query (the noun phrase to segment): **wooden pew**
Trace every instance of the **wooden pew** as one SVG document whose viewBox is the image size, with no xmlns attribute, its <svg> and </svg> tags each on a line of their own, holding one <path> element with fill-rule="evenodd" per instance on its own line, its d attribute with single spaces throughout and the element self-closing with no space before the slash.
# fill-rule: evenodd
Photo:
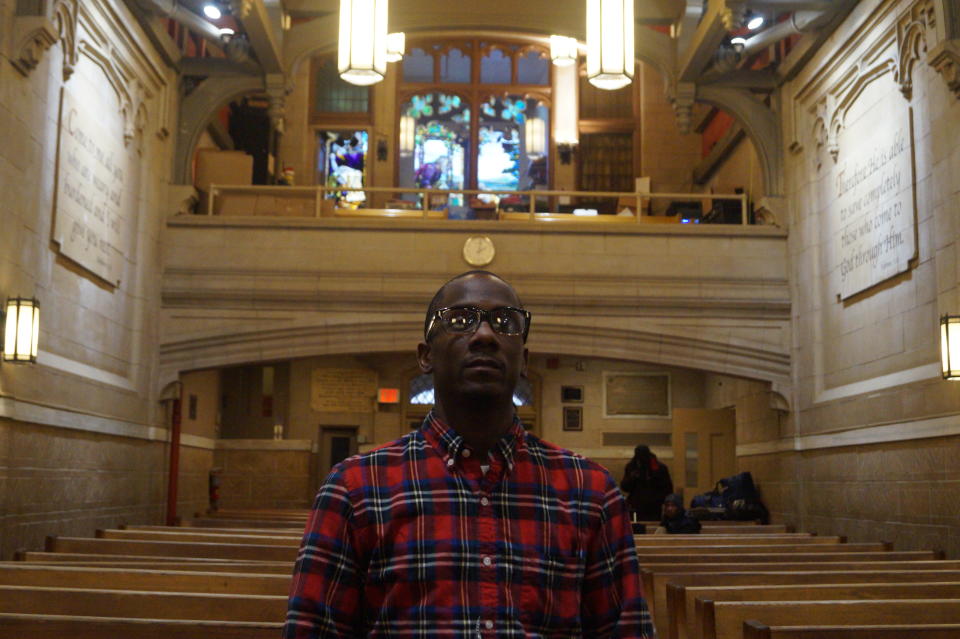
<svg viewBox="0 0 960 639">
<path fill-rule="evenodd" d="M 287 596 L 245 595 L 94 589 L 64 587 L 16 586 L 0 585 L 0 613 L 55 614 L 78 616 L 167 619 L 247 621 L 284 621 L 287 607 Z"/>
<path fill-rule="evenodd" d="M 696 615 L 703 623 L 697 638 L 708 639 L 742 639 L 744 622 L 754 620 L 770 626 L 867 625 L 911 624 L 920 620 L 927 624 L 944 623 L 960 624 L 960 599 L 896 599 L 861 601 L 855 600 L 817 601 L 769 601 L 753 602 L 715 601 L 699 598 L 696 602 Z"/>
<path fill-rule="evenodd" d="M 788 526 L 782 525 L 716 525 L 708 526 L 701 522 L 702 525 L 701 534 L 732 534 L 741 535 L 764 534 L 812 534 L 810 533 L 795 533 Z M 659 524 L 647 524 L 645 527 L 647 535 L 653 534 L 659 526 Z M 725 524 L 735 524 L 738 522 L 721 522 Z"/>
<path fill-rule="evenodd" d="M 672 547 L 683 546 L 750 546 L 773 545 L 846 545 L 845 538 L 838 536 L 813 536 L 796 533 L 789 533 L 777 535 L 751 535 L 747 536 L 731 535 L 640 535 L 635 537 L 635 543 L 636 547 L 668 546 Z M 882 547 L 882 543 L 874 543 L 872 547 Z"/>
<path fill-rule="evenodd" d="M 186 528 L 247 528 L 252 527 L 264 529 L 272 528 L 285 529 L 293 528 L 302 532 L 306 526 L 306 519 L 302 523 L 279 520 L 277 521 L 266 521 L 246 519 L 216 518 L 207 518 L 203 517 L 184 521 L 182 525 Z"/>
<path fill-rule="evenodd" d="M 284 534 L 272 535 L 224 534 L 190 531 L 181 532 L 177 531 L 153 531 L 114 529 L 102 529 L 96 531 L 96 537 L 104 539 L 128 539 L 154 541 L 198 542 L 217 543 L 244 544 L 260 544 L 282 546 L 299 546 L 303 534 L 289 535 Z"/>
<path fill-rule="evenodd" d="M 934 560 L 943 557 L 940 551 L 887 551 L 865 552 L 791 552 L 787 553 L 777 552 L 763 552 L 737 553 L 712 551 L 708 554 L 699 552 L 666 554 L 656 553 L 638 553 L 641 567 L 648 565 L 662 563 L 689 563 L 693 564 L 716 563 L 764 563 L 789 561 L 794 563 L 803 562 L 897 561 L 916 560 Z"/>
<path fill-rule="evenodd" d="M 757 621 L 747 621 L 744 626 L 744 639 L 902 639 L 906 637 L 913 639 L 957 639 L 960 635 L 960 624 L 887 625 L 883 626 L 874 625 L 866 626 L 838 626 L 770 627 Z"/>
<path fill-rule="evenodd" d="M 819 583 L 807 584 L 701 587 L 689 587 L 674 583 L 667 584 L 667 613 L 668 623 L 666 635 L 669 639 L 685 639 L 696 635 L 696 629 L 701 622 L 694 617 L 697 598 L 719 601 L 800 601 L 896 599 L 931 599 L 960 598 L 960 581 L 932 582 L 908 582 L 895 573 L 886 573 L 887 583 L 867 583 L 862 581 L 828 584 Z"/>
<path fill-rule="evenodd" d="M 842 553 L 859 552 L 889 552 L 891 548 L 889 544 L 883 542 L 865 543 L 838 543 L 816 544 L 796 543 L 782 544 L 715 544 L 708 542 L 704 544 L 692 544 L 688 543 L 670 544 L 655 544 L 636 547 L 638 554 L 717 554 L 726 553 L 730 554 L 751 553 L 778 553 L 786 555 L 797 553 L 823 553 L 838 552 Z"/>
<path fill-rule="evenodd" d="M 17 562 L 0 562 L 0 585 L 56 587 L 62 585 L 77 588 L 235 594 L 286 596 L 290 590 L 290 575 L 217 572 L 208 572 L 200 566 L 196 571 L 152 570 L 121 567 L 28 564 Z"/>
<path fill-rule="evenodd" d="M 26 551 L 17 554 L 17 560 L 24 562 L 50 564 L 65 564 L 75 566 L 111 566 L 137 568 L 153 568 L 167 570 L 210 570 L 220 572 L 267 573 L 291 575 L 293 566 L 290 562 L 250 561 L 237 561 L 195 558 L 99 554 L 89 553 L 65 553 L 34 551 Z"/>
<path fill-rule="evenodd" d="M 281 561 L 289 561 L 292 566 L 296 558 L 298 549 L 295 545 L 277 546 L 261 544 L 239 544 L 163 541 L 143 541 L 139 540 L 59 537 L 47 537 L 46 549 L 49 552 L 96 553 L 126 555 L 179 557 L 184 558 L 191 557 L 215 559 L 235 559 Z"/>
<path fill-rule="evenodd" d="M 237 534 L 270 536 L 279 535 L 294 535 L 302 538 L 304 531 L 303 527 L 297 528 L 276 528 L 248 527 L 232 528 L 228 527 L 200 528 L 185 526 L 136 525 L 120 525 L 120 530 L 194 533 L 203 533 L 221 535 Z"/>
<path fill-rule="evenodd" d="M 84 617 L 61 615 L 42 615 L 15 613 L 0 613 L 0 639 L 22 639 L 29 637 L 85 639 L 275 639 L 280 636 L 283 624 L 279 622 L 251 622 L 139 619 L 115 619 L 99 617 Z"/>
<path fill-rule="evenodd" d="M 789 573 L 793 571 L 812 572 L 816 574 L 844 575 L 856 571 L 942 571 L 947 570 L 960 571 L 960 560 L 897 560 L 895 561 L 860 561 L 782 562 L 753 563 L 746 566 L 740 563 L 702 563 L 668 564 L 641 566 L 640 575 L 644 592 L 654 617 L 660 619 L 660 627 L 665 628 L 667 604 L 666 584 L 673 580 L 700 575 L 709 580 L 709 575 L 716 573 L 749 573 L 753 575 L 767 573 Z"/>
</svg>

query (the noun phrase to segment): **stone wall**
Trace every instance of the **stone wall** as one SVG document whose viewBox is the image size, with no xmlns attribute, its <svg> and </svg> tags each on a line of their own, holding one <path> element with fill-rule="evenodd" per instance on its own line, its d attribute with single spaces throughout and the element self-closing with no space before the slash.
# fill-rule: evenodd
<svg viewBox="0 0 960 639">
<path fill-rule="evenodd" d="M 37 364 L 0 366 L 0 436 L 4 441 L 0 495 L 0 555 L 7 559 L 15 547 L 41 548 L 45 534 L 92 534 L 95 528 L 122 523 L 160 523 L 165 487 L 166 432 L 157 376 L 159 285 L 159 247 L 175 124 L 170 103 L 176 96 L 175 73 L 164 65 L 124 3 L 118 0 L 85 0 L 81 2 L 0 3 L 0 191 L 4 196 L 0 215 L 0 300 L 17 296 L 38 298 L 41 311 L 39 353 Z M 87 154 L 63 156 L 65 122 L 88 136 Z M 86 204 L 73 198 L 74 213 L 90 204 L 90 218 L 70 217 L 63 182 L 71 171 L 77 191 L 89 199 Z M 120 175 L 122 186 L 109 194 L 99 191 L 80 169 L 86 169 L 116 187 Z M 16 16 L 17 9 L 29 10 L 35 6 L 58 15 Z M 79 105 L 77 121 L 62 105 Z M 48 49 L 29 46 L 36 41 L 53 43 Z M 99 158 L 90 149 L 105 151 Z"/>
<path fill-rule="evenodd" d="M 115 527 L 123 523 L 161 523 L 165 509 L 166 445 L 160 442 L 43 426 L 9 420 L 0 420 L 0 559 L 7 560 L 19 549 L 42 550 L 46 535 L 92 536 L 97 528 Z"/>
<path fill-rule="evenodd" d="M 768 467 L 763 473 L 776 482 L 793 482 L 800 526 L 825 534 L 846 534 L 853 540 L 888 539 L 899 549 L 941 547 L 957 558 L 956 460 L 960 395 L 955 386 L 940 379 L 937 315 L 957 312 L 956 206 L 960 177 L 960 150 L 952 133 L 960 122 L 960 101 L 934 67 L 932 53 L 950 35 L 937 1 L 864 0 L 782 92 L 784 143 L 791 151 L 786 157 L 787 197 L 791 204 L 790 235 L 794 320 L 792 428 L 767 447 L 750 447 L 751 452 L 790 459 L 779 468 Z M 905 238 L 915 237 L 915 244 L 883 243 L 866 263 L 878 268 L 863 280 L 850 274 L 864 265 L 848 252 L 866 225 L 838 225 L 851 211 L 845 193 L 857 184 L 849 176 L 864 180 L 895 178 L 897 189 L 884 189 L 876 207 L 865 207 L 867 219 L 886 233 L 884 211 L 893 196 L 904 195 Z M 868 118 L 883 115 L 883 126 L 871 128 L 873 135 L 846 135 Z M 903 157 L 906 168 L 890 174 L 891 157 Z M 894 140 L 895 146 L 884 145 L 877 156 L 878 140 Z"/>
<path fill-rule="evenodd" d="M 305 508 L 310 506 L 318 485 L 312 477 L 313 458 L 309 441 L 287 440 L 275 442 L 271 440 L 232 440 L 220 442 L 221 446 L 214 453 L 214 469 L 221 477 L 220 498 L 220 508 Z"/>
</svg>

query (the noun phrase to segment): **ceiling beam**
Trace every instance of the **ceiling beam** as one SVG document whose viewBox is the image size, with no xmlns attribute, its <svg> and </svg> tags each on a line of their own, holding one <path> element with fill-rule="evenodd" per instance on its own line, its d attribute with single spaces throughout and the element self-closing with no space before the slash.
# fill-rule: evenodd
<svg viewBox="0 0 960 639">
<path fill-rule="evenodd" d="M 635 20 L 637 24 L 648 25 L 664 26 L 676 23 L 684 14 L 686 6 L 686 0 L 635 0 Z"/>
<path fill-rule="evenodd" d="M 263 68 L 264 73 L 283 73 L 282 50 L 282 32 L 279 25 L 279 15 L 277 11 L 271 12 L 266 6 L 263 0 L 232 0 L 233 15 L 242 25 L 255 55 Z"/>
<path fill-rule="evenodd" d="M 683 82 L 695 82 L 703 71 L 711 62 L 720 45 L 727 36 L 728 32 L 740 24 L 746 5 L 746 0 L 712 0 L 709 5 L 686 49 L 680 54 L 677 80 Z"/>
</svg>

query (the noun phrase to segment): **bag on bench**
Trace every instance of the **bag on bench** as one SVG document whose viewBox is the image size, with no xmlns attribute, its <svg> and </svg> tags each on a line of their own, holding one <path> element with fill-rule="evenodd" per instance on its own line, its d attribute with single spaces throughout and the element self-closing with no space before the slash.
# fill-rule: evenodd
<svg viewBox="0 0 960 639">
<path fill-rule="evenodd" d="M 752 520 L 759 520 L 761 524 L 767 524 L 769 520 L 769 514 L 762 501 L 753 481 L 751 473 L 747 471 L 719 480 L 714 490 L 694 497 L 691 503 L 692 514 L 701 519 Z M 721 507 L 723 511 L 722 516 L 717 516 Z"/>
</svg>

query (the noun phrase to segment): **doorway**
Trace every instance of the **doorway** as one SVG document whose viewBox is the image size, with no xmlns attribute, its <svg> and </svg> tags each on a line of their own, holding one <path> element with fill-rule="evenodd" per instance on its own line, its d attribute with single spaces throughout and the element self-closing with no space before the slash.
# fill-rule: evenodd
<svg viewBox="0 0 960 639">
<path fill-rule="evenodd" d="M 357 435 L 357 426 L 320 426 L 319 438 L 318 461 L 319 480 L 322 481 L 336 464 L 358 452 Z"/>
<path fill-rule="evenodd" d="M 673 479 L 676 493 L 681 491 L 687 504 L 693 496 L 712 490 L 719 479 L 736 474 L 736 435 L 735 412 L 734 408 L 716 409 L 704 409 L 674 408 L 673 413 L 673 432 L 672 437 L 674 474 Z"/>
</svg>

